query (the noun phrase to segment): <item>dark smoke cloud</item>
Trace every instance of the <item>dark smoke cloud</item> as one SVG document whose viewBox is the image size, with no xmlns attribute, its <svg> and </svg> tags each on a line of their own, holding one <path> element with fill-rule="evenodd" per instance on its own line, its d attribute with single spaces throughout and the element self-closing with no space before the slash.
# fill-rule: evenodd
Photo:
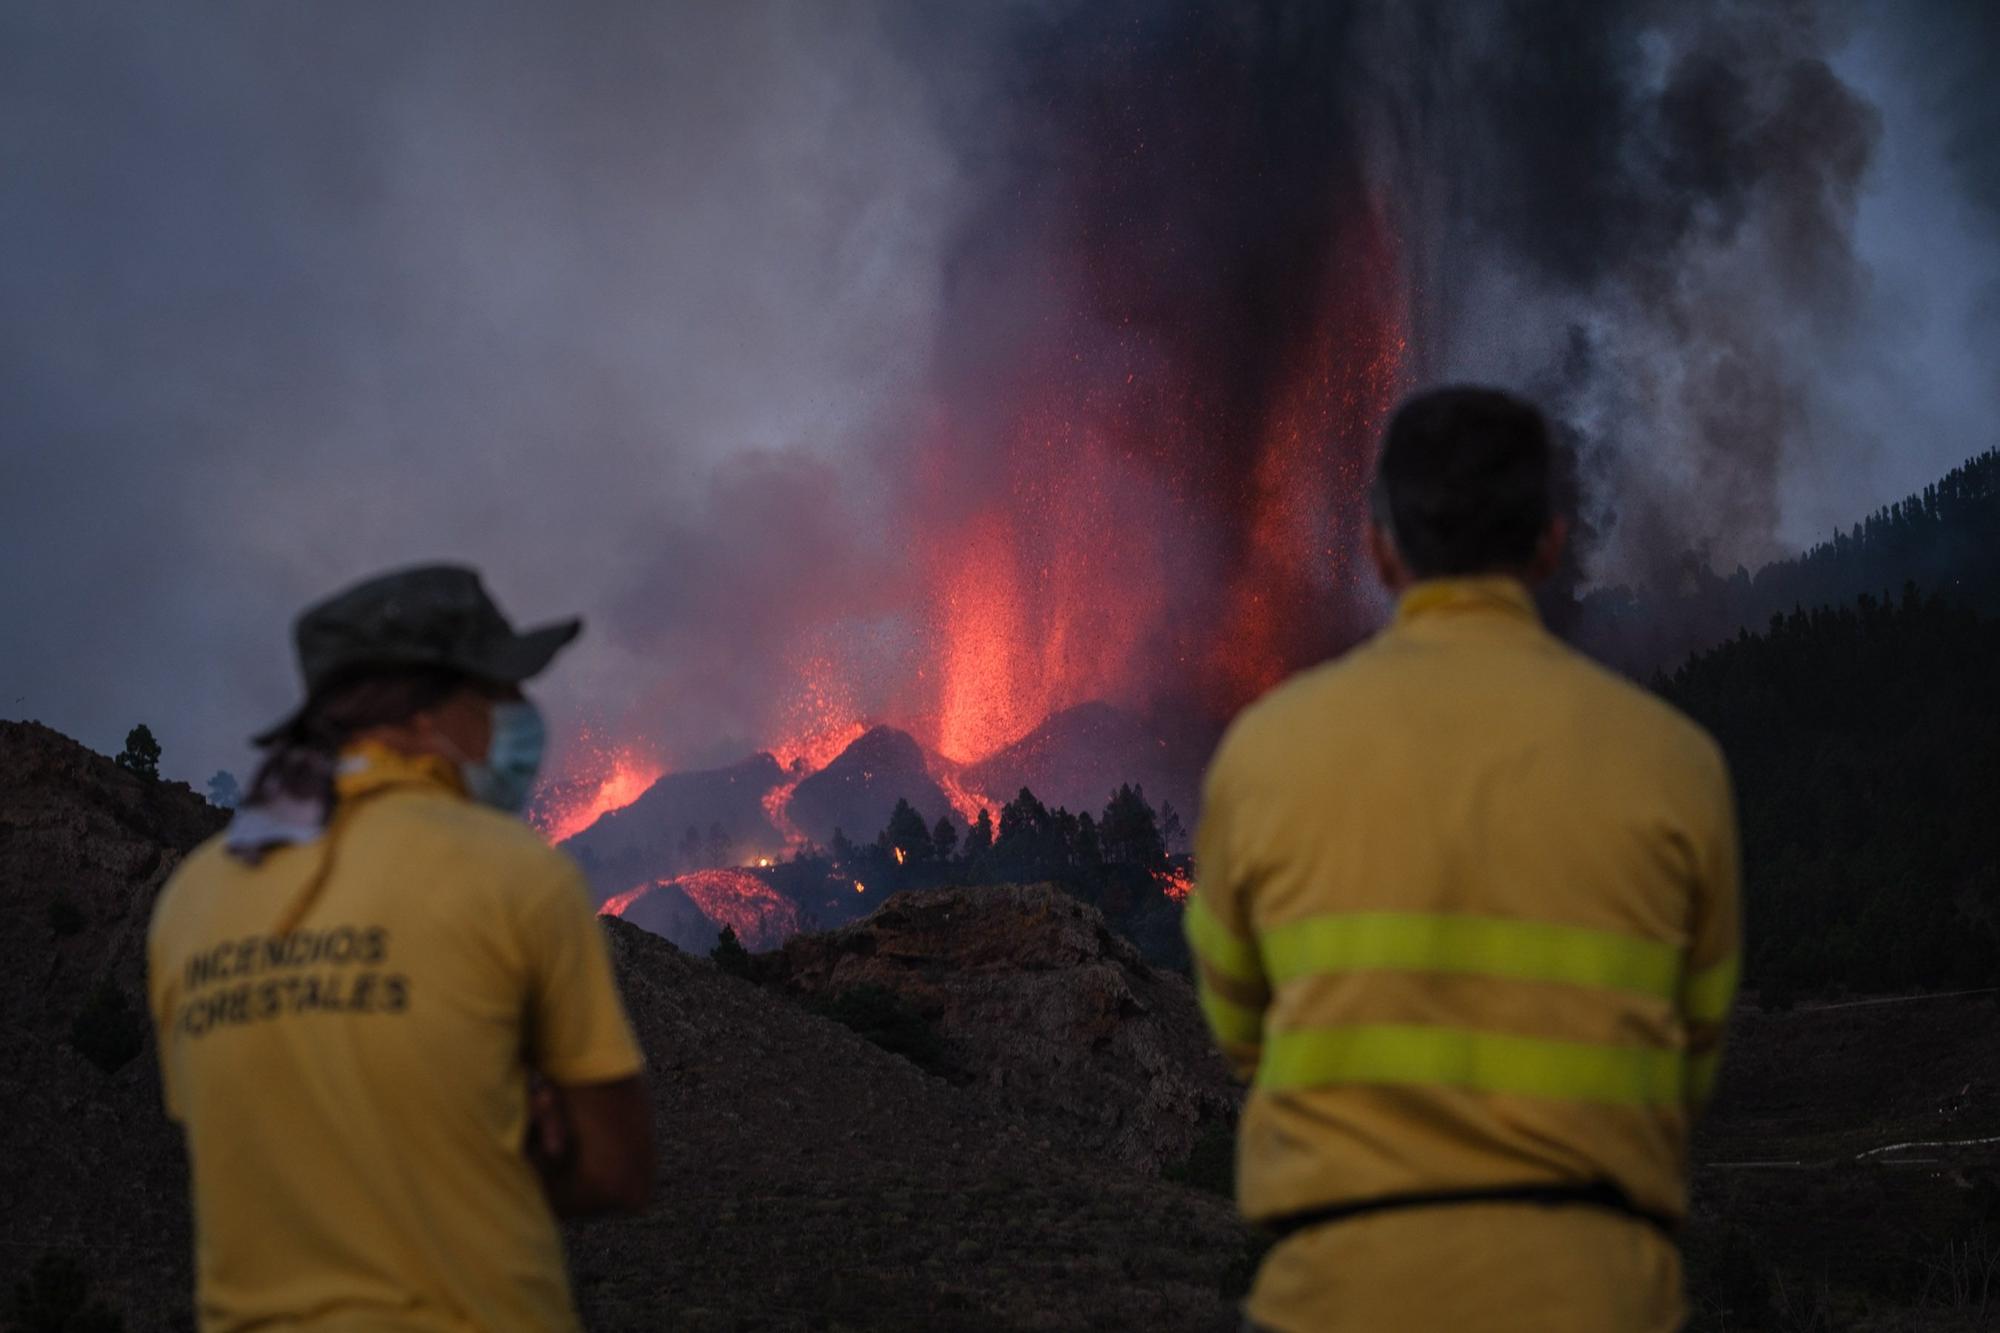
<svg viewBox="0 0 2000 1333">
<path fill-rule="evenodd" d="M 165 739 L 168 769 L 193 778 L 243 759 L 235 741 L 290 700 L 283 624 L 307 598 L 386 563 L 441 556 L 475 559 L 522 618 L 581 610 L 594 629 L 550 687 L 563 715 L 654 738 L 679 763 L 723 758 L 762 739 L 805 660 L 846 662 L 862 712 L 895 707 L 920 659 L 908 507 L 945 508 L 1008 479 L 1000 439 L 1024 385 L 1065 382 L 1079 413 L 1187 426 L 1135 460 L 1129 490 L 1192 513 L 1184 598 L 1201 607 L 1247 563 L 1245 454 L 1347 270 L 1327 227 L 1364 198 L 1395 228 L 1409 285 L 1413 375 L 1507 381 L 1546 396 L 1580 442 L 1597 578 L 1651 580 L 1692 547 L 1727 565 L 1813 536 L 1992 443 L 1996 188 L 1989 6 L 1877 12 L 1838 3 L 1092 3 L 659 6 L 289 5 L 197 11 L 105 2 L 11 7 L 0 25 L 0 714 L 40 716 L 109 749 L 142 717 Z M 1358 630 L 1375 608 L 1357 593 L 1293 654 Z M 1149 406 L 1114 388 L 1128 380 L 1181 395 Z"/>
</svg>

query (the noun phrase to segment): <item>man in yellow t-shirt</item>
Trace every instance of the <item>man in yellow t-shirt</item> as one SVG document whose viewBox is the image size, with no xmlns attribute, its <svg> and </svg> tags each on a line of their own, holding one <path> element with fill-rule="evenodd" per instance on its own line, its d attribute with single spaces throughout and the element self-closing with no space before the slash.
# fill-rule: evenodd
<svg viewBox="0 0 2000 1333">
<path fill-rule="evenodd" d="M 149 933 L 149 990 L 169 1113 L 184 1126 L 192 1168 L 199 1315 L 202 1329 L 559 1330 L 577 1327 L 554 1214 L 636 1210 L 649 1198 L 654 1166 L 641 1055 L 622 1009 L 590 899 L 578 870 L 515 817 L 540 763 L 541 721 L 518 687 L 579 632 L 575 620 L 516 634 L 469 569 L 432 565 L 372 579 L 305 612 L 295 630 L 307 702 L 260 739 L 268 755 L 228 831 L 194 852 L 161 892 Z"/>
<path fill-rule="evenodd" d="M 1399 607 L 1389 628 L 1345 657 L 1292 679 L 1245 712 L 1228 732 L 1208 772 L 1186 928 L 1197 961 L 1202 1003 L 1218 1042 L 1252 1083 L 1240 1130 L 1237 1191 L 1246 1216 L 1278 1233 L 1247 1304 L 1259 1329 L 1473 1333 L 1668 1333 L 1684 1316 L 1675 1232 L 1685 1211 L 1688 1130 L 1712 1083 L 1738 970 L 1737 840 L 1727 771 L 1713 740 L 1664 703 L 1572 652 L 1542 628 L 1527 587 L 1556 567 L 1566 529 L 1553 501 L 1550 432 L 1534 407 L 1493 390 L 1450 389 L 1413 399 L 1391 421 L 1379 467 L 1370 550 Z"/>
</svg>

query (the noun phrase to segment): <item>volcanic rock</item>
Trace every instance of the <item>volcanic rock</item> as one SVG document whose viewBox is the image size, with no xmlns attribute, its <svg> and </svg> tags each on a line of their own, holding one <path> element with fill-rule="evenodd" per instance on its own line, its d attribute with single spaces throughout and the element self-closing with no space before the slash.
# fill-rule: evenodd
<svg viewBox="0 0 2000 1333">
<path fill-rule="evenodd" d="M 0 1037 L 0 1062 L 7 1091 L 0 1141 L 7 1182 L 7 1207 L 0 1215 L 0 1291 L 7 1291 L 47 1249 L 87 1256 L 102 1293 L 129 1312 L 159 1316 L 170 1307 L 187 1310 L 191 1277 L 184 1160 L 179 1134 L 164 1117 L 145 1011 L 145 935 L 154 895 L 188 850 L 223 826 L 227 817 L 184 784 L 142 778 L 39 723 L 0 722 Z M 70 1044 L 72 1027 L 89 999 L 107 985 L 122 998 L 143 1046 L 133 1058 L 107 1074 Z"/>
<path fill-rule="evenodd" d="M 672 881 L 661 881 L 649 889 L 642 891 L 620 915 L 621 919 L 668 940 L 680 948 L 697 953 L 704 953 L 715 944 L 720 925 L 709 917 Z"/>
<path fill-rule="evenodd" d="M 836 829 L 858 843 L 871 841 L 886 825 L 898 799 L 907 799 L 929 825 L 946 816 L 958 820 L 946 795 L 931 776 L 923 749 L 909 734 L 888 726 L 876 726 L 854 741 L 824 768 L 798 783 L 789 807 L 791 820 L 804 834 L 823 845 L 830 843 Z"/>
<path fill-rule="evenodd" d="M 989 1099 L 1037 1124 L 1056 1141 L 1151 1172 L 1187 1158 L 1204 1126 L 1232 1124 L 1241 1096 L 1205 1029 L 1191 986 L 1184 978 L 1148 966 L 1131 944 L 1113 932 L 1096 909 L 1051 885 L 950 889 L 898 894 L 862 921 L 823 934 L 799 936 L 759 961 L 770 977 L 795 993 L 828 999 L 861 987 L 885 987 L 930 1021 L 949 1045 L 953 1062 Z"/>
<path fill-rule="evenodd" d="M 561 845 L 582 865 L 601 901 L 643 883 L 672 876 L 677 873 L 783 849 L 785 839 L 771 824 L 763 804 L 764 796 L 786 780 L 785 772 L 771 755 L 761 753 L 727 768 L 665 774 L 629 806 L 610 812 Z M 724 857 L 710 856 L 711 833 L 718 828 L 727 847 Z M 693 858 L 684 854 L 691 828 L 699 851 Z"/>
</svg>

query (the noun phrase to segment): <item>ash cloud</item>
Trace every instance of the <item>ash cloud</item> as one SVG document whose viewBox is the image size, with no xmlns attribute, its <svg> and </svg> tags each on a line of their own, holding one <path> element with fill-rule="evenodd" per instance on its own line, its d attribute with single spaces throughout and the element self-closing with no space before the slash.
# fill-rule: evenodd
<svg viewBox="0 0 2000 1333">
<path fill-rule="evenodd" d="M 1413 379 L 1493 378 L 1543 395 L 1579 439 L 1594 579 L 1658 581 L 1692 548 L 1727 567 L 1815 536 L 1991 444 L 1991 353 L 2000 339 L 1990 12 L 1970 3 L 1887 15 L 1840 3 L 1081 3 L 558 7 L 273 5 L 199 13 L 100 0 L 0 15 L 0 559 L 0 712 L 40 717 L 108 750 L 145 719 L 180 776 L 245 762 L 236 741 L 291 700 L 285 622 L 304 601 L 366 571 L 421 557 L 474 560 L 520 619 L 583 612 L 593 629 L 548 687 L 561 717 L 652 742 L 679 767 L 767 743 L 815 663 L 836 663 L 842 707 L 876 717 L 923 705 L 922 536 L 1019 481 L 1007 429 L 1027 387 L 1058 384 L 1073 416 L 1134 434 L 1111 519 L 1174 523 L 1172 599 L 1146 652 L 1172 672 L 1199 655 L 1233 586 L 1282 575 L 1298 629 L 1275 646 L 1294 665 L 1363 630 L 1378 610 L 1352 560 L 1352 515 L 1331 501 L 1303 520 L 1327 564 L 1303 574 L 1259 564 L 1257 455 L 1332 308 L 1380 300 L 1353 263 L 1376 223 L 1395 239 Z M 1368 441 L 1346 437 L 1308 472 L 1350 484 Z"/>
</svg>

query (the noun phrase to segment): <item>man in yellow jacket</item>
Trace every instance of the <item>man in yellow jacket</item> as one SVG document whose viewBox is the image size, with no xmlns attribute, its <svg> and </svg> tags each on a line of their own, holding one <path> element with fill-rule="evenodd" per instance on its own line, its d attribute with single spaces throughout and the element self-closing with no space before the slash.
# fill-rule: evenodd
<svg viewBox="0 0 2000 1333">
<path fill-rule="evenodd" d="M 203 1333 L 272 1328 L 415 1333 L 576 1329 L 555 1214 L 632 1210 L 648 1197 L 654 1167 L 641 1057 L 614 986 L 604 942 L 579 870 L 514 816 L 534 784 L 543 724 L 519 688 L 579 632 L 575 620 L 517 634 L 469 569 L 431 565 L 369 580 L 307 611 L 295 633 L 308 698 L 294 715 L 259 738 L 268 755 L 225 835 L 196 850 L 163 890 L 150 925 L 148 978 L 168 1110 L 187 1132 L 196 1226 L 197 1301 Z"/>
<path fill-rule="evenodd" d="M 1534 407 L 1491 389 L 1446 389 L 1412 399 L 1392 419 L 1379 464 L 1370 547 L 1383 581 L 1400 598 L 1393 623 L 1365 645 L 1272 691 L 1231 726 L 1208 772 L 1187 923 L 1205 1011 L 1219 1043 L 1252 1085 L 1239 1130 L 1238 1189 L 1244 1215 L 1278 1233 L 1248 1301 L 1257 1328 L 1538 1333 L 1667 1333 L 1684 1318 L 1676 1229 L 1685 1211 L 1689 1123 L 1710 1091 L 1738 972 L 1738 856 L 1732 796 L 1723 757 L 1710 737 L 1662 702 L 1566 648 L 1541 626 L 1528 587 L 1555 569 L 1567 529 L 1553 502 L 1551 434 Z"/>
</svg>

